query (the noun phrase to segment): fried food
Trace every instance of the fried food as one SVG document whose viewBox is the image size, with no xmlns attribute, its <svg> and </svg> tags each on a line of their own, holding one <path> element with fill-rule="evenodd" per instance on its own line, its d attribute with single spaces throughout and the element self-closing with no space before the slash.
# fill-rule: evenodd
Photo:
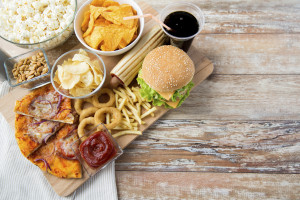
<svg viewBox="0 0 300 200">
<path fill-rule="evenodd" d="M 142 98 L 139 92 L 139 88 L 138 87 L 134 87 L 128 88 L 130 87 L 121 88 L 123 87 L 117 87 L 119 88 L 113 90 L 115 94 L 115 101 L 116 107 L 122 114 L 122 119 L 119 126 L 115 127 L 114 130 L 121 130 L 117 133 L 112 135 L 114 136 L 112 137 L 118 137 L 122 135 L 131 134 L 137 134 L 141 135 L 143 133 L 140 131 L 138 131 L 138 125 L 146 124 L 145 123 L 142 119 L 148 116 L 149 115 L 154 116 L 154 112 L 156 111 L 156 107 L 152 107 L 144 98 Z M 143 107 L 145 111 L 142 115 L 142 109 Z"/>
<path fill-rule="evenodd" d="M 82 108 L 84 101 L 83 99 L 76 99 L 74 105 L 75 110 L 80 116 L 81 114 L 83 109 Z"/>
<path fill-rule="evenodd" d="M 113 91 L 107 88 L 104 88 L 102 89 L 96 94 L 92 97 L 92 102 L 94 106 L 94 107 L 101 108 L 106 107 L 110 107 L 114 105 L 115 101 L 115 97 Z M 103 94 L 107 94 L 109 97 L 109 101 L 105 103 L 100 103 L 99 101 L 99 97 Z"/>
<path fill-rule="evenodd" d="M 95 126 L 98 124 L 96 123 L 95 122 L 94 117 L 89 117 L 84 119 L 79 123 L 78 130 L 78 136 L 83 140 L 85 140 L 86 139 L 85 132 L 84 130 L 87 125 L 91 125 Z"/>
<path fill-rule="evenodd" d="M 83 38 L 87 44 L 91 47 L 95 49 L 99 49 L 103 51 L 112 51 L 126 47 L 129 44 L 137 37 L 139 24 L 138 19 L 124 20 L 123 17 L 126 17 L 136 15 L 136 11 L 128 4 L 120 4 L 111 0 L 105 0 L 97 3 L 92 2 L 89 7 L 89 9 L 84 14 L 84 18 L 81 25 L 81 29 L 83 32 Z"/>
<path fill-rule="evenodd" d="M 110 130 L 116 127 L 121 121 L 122 117 L 121 113 L 117 108 L 111 107 L 104 107 L 102 108 L 101 108 L 96 112 L 94 116 L 96 124 L 103 123 L 106 127 L 106 128 Z M 106 118 L 106 114 L 111 114 L 112 116 L 112 120 L 109 122 L 104 123 Z"/>
<path fill-rule="evenodd" d="M 93 107 L 88 107 L 90 108 L 83 109 L 80 115 L 79 122 L 80 122 L 84 119 L 88 117 L 92 117 L 90 116 L 94 117 L 94 115 L 99 108 Z"/>
<path fill-rule="evenodd" d="M 84 96 L 89 94 L 95 89 L 99 86 L 103 79 L 104 74 L 103 73 L 102 67 L 98 61 L 99 60 L 91 60 L 86 51 L 80 49 L 78 53 L 74 55 L 72 59 L 65 60 L 60 66 L 59 64 L 55 73 L 54 81 L 57 85 L 63 89 L 68 91 L 69 94 L 75 97 L 80 96 Z"/>
</svg>

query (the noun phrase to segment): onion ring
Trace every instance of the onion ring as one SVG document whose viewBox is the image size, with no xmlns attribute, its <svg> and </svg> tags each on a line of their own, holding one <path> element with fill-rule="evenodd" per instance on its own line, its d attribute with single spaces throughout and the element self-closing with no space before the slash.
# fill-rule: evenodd
<svg viewBox="0 0 300 200">
<path fill-rule="evenodd" d="M 81 113 L 83 109 L 82 110 L 82 106 L 84 102 L 84 100 L 82 99 L 76 99 L 74 105 L 75 110 L 78 114 L 82 114 Z"/>
<path fill-rule="evenodd" d="M 84 129 L 87 125 L 93 125 L 95 126 L 96 124 L 94 118 L 95 117 L 89 117 L 84 119 L 79 123 L 78 130 L 78 135 L 81 139 L 81 136 L 84 141 L 86 138 L 85 134 Z"/>
<path fill-rule="evenodd" d="M 115 96 L 113 91 L 107 88 L 104 88 L 99 91 L 101 92 L 99 92 L 92 97 L 92 104 L 95 106 L 93 107 L 101 108 L 106 107 L 110 107 L 114 105 L 115 101 Z M 109 101 L 105 103 L 100 103 L 99 101 L 99 97 L 103 94 L 108 94 L 109 96 Z"/>
<path fill-rule="evenodd" d="M 95 113 L 99 108 L 93 107 L 88 107 L 90 108 L 83 109 L 80 115 L 79 122 L 80 122 L 84 119 L 91 116 L 93 117 Z"/>
<path fill-rule="evenodd" d="M 106 128 L 110 130 L 114 128 L 121 122 L 122 116 L 121 112 L 116 108 L 112 107 L 105 107 L 101 108 L 96 112 L 94 116 L 95 122 L 97 124 L 103 123 L 106 126 Z M 106 117 L 105 113 L 108 113 L 112 115 L 113 122 L 106 124 L 104 123 L 105 121 L 105 117 Z"/>
</svg>

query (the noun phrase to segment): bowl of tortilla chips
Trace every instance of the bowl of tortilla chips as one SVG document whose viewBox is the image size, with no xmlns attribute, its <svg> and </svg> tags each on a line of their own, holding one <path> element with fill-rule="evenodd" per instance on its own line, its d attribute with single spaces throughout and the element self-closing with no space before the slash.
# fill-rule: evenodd
<svg viewBox="0 0 300 200">
<path fill-rule="evenodd" d="M 142 34 L 144 26 L 144 18 L 125 20 L 122 18 L 137 15 L 143 15 L 141 8 L 132 0 L 90 0 L 83 4 L 76 14 L 74 26 L 75 33 L 79 41 L 88 49 L 98 54 L 106 56 L 113 56 L 123 54 L 132 48 L 139 40 Z"/>
</svg>

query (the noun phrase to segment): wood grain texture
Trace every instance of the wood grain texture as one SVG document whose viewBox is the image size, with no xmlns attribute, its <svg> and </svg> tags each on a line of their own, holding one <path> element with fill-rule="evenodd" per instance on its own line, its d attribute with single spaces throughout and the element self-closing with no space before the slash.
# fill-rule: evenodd
<svg viewBox="0 0 300 200">
<path fill-rule="evenodd" d="M 187 1 L 192 2 L 200 7 L 204 13 L 205 17 L 205 24 L 202 33 L 244 33 L 300 33 L 300 2 L 297 0 L 289 0 L 285 1 L 279 0 L 268 1 L 246 0 L 206 0 L 204 1 L 192 0 Z M 152 0 L 147 2 L 159 11 L 167 5 L 176 2 L 183 2 L 180 0 Z"/>
<path fill-rule="evenodd" d="M 300 80 L 298 75 L 212 75 L 200 85 L 194 89 L 188 99 L 183 103 L 181 107 L 173 110 L 164 115 L 162 119 L 200 119 L 235 120 L 300 120 Z"/>
<path fill-rule="evenodd" d="M 223 173 L 230 172 L 285 173 L 300 173 L 300 121 L 224 121 L 202 120 L 159 120 L 140 137 L 125 149 L 125 153 L 118 160 L 116 166 L 116 170 L 145 171 L 158 171 L 171 172 L 175 171 L 190 172 L 218 172 Z"/>
<path fill-rule="evenodd" d="M 207 173 L 161 172 L 139 172 L 117 171 L 116 175 L 118 184 L 119 199 L 154 199 L 158 200 L 163 199 L 171 199 L 175 200 L 184 199 L 193 200 L 204 199 L 215 200 L 240 199 L 244 200 L 253 199 L 262 199 L 266 200 L 283 199 L 299 199 L 300 187 L 299 178 L 300 180 L 300 175 L 276 175 L 278 176 L 263 174 L 249 174 L 241 173 L 237 174 L 219 173 Z"/>
<path fill-rule="evenodd" d="M 214 74 L 294 74 L 300 74 L 300 69 L 299 65 L 300 61 L 300 34 L 199 34 L 195 39 L 193 43 L 197 49 L 214 62 L 215 67 Z"/>
<path fill-rule="evenodd" d="M 206 22 L 203 31 L 195 38 L 193 45 L 203 54 L 213 61 L 215 66 L 214 75 L 193 90 L 190 96 L 180 108 L 169 112 L 126 149 L 124 154 L 116 163 L 119 199 L 300 199 L 300 164 L 300 129 L 300 91 L 299 86 L 300 64 L 300 0 L 280 0 L 268 1 L 246 0 L 207 0 L 203 1 L 189 0 L 199 6 L 204 11 Z M 58 56 L 66 51 L 65 47 L 79 45 L 74 34 L 65 44 L 56 50 L 50 51 L 52 63 Z M 146 2 L 159 11 L 167 5 L 182 0 L 154 0 Z M 17 49 L 12 45 L 2 41 L 0 47 L 12 55 L 27 51 L 26 49 Z M 192 55 L 201 61 L 203 56 Z M 145 14 L 152 10 L 144 10 Z"/>
</svg>

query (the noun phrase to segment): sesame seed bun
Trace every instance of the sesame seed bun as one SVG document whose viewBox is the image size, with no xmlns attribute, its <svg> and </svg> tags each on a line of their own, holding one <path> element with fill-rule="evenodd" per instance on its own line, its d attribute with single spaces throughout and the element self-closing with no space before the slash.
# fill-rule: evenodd
<svg viewBox="0 0 300 200">
<path fill-rule="evenodd" d="M 147 84 L 153 89 L 159 92 L 172 92 L 183 87 L 189 83 L 192 79 L 195 72 L 195 68 L 193 62 L 187 54 L 182 50 L 176 47 L 169 45 L 165 45 L 154 49 L 148 53 L 143 62 L 142 69 L 142 77 Z"/>
</svg>

